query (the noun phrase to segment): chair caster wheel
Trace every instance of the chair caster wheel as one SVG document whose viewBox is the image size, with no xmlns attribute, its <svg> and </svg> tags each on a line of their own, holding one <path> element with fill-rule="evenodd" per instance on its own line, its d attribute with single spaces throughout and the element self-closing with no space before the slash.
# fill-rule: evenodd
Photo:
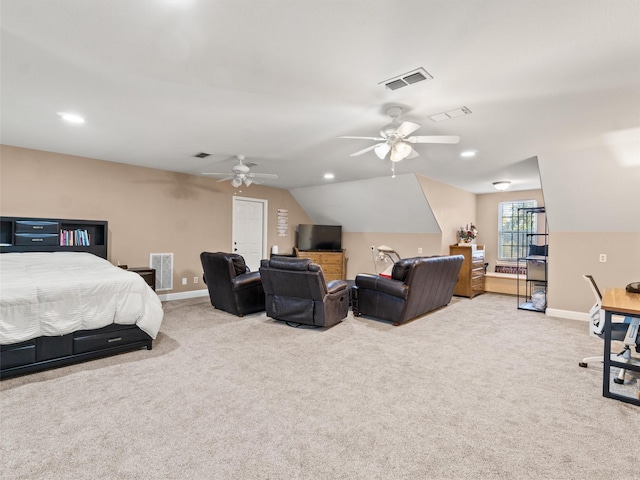
<svg viewBox="0 0 640 480">
<path fill-rule="evenodd" d="M 613 379 L 613 380 L 616 384 L 620 384 L 618 385 L 624 384 L 624 380 L 622 380 L 616 377 L 616 378 Z"/>
<path fill-rule="evenodd" d="M 587 368 L 588 364 L 584 362 L 579 362 L 579 366 L 585 368 Z"/>
</svg>

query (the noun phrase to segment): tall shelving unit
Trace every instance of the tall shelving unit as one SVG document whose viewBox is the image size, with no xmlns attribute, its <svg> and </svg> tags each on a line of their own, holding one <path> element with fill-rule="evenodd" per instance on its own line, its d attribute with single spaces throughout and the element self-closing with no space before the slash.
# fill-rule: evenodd
<svg viewBox="0 0 640 480">
<path fill-rule="evenodd" d="M 545 313 L 546 309 L 548 264 L 548 226 L 545 207 L 523 207 L 518 209 L 519 220 L 518 225 L 518 252 L 525 252 L 523 256 L 519 256 L 517 260 L 517 299 L 518 309 Z M 524 287 L 521 287 L 521 275 L 525 276 Z M 521 270 L 527 270 L 523 275 Z"/>
</svg>

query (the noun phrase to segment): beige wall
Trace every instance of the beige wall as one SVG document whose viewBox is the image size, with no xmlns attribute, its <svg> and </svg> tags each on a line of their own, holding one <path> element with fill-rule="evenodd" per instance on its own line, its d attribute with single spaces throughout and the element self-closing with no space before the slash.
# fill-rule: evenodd
<svg viewBox="0 0 640 480">
<path fill-rule="evenodd" d="M 236 190 L 227 182 L 218 183 L 215 179 L 71 156 L 7 146 L 0 146 L 0 215 L 11 216 L 104 220 L 109 222 L 109 261 L 132 266 L 149 266 L 149 253 L 174 253 L 174 290 L 163 293 L 182 292 L 207 288 L 201 281 L 202 269 L 198 255 L 203 251 L 230 251 L 232 239 L 232 198 Z M 300 223 L 310 223 L 309 218 L 288 191 L 253 184 L 250 188 L 242 188 L 238 196 L 268 200 L 268 248 L 278 244 L 280 252 L 291 251 L 295 241 L 295 226 Z M 287 237 L 278 237 L 276 230 L 276 208 L 286 208 L 289 212 L 289 231 Z M 180 280 L 184 276 L 190 284 L 182 286 Z M 192 284 L 194 275 L 199 278 L 198 284 Z"/>
<path fill-rule="evenodd" d="M 632 282 L 640 281 L 640 233 L 636 232 L 551 232 L 550 237 L 549 287 L 548 302 L 551 308 L 570 311 L 587 312 L 594 302 L 594 298 L 582 275 L 589 274 L 593 276 L 601 290 L 613 287 L 623 287 Z M 601 263 L 598 256 L 603 253 L 607 255 L 607 263 Z"/>
<path fill-rule="evenodd" d="M 357 273 L 366 272 L 372 274 L 375 270 L 371 250 L 371 246 L 388 245 L 395 249 L 402 258 L 417 256 L 445 255 L 449 253 L 449 245 L 457 242 L 457 232 L 460 226 L 475 221 L 476 213 L 476 195 L 420 175 L 415 175 L 442 233 L 421 233 L 347 232 L 343 233 L 343 247 L 347 249 L 348 262 L 347 267 L 347 278 L 353 279 Z M 423 249 L 421 254 L 418 249 Z"/>
<path fill-rule="evenodd" d="M 449 246 L 458 242 L 457 233 L 460 227 L 472 223 L 477 223 L 476 195 L 449 185 L 442 183 L 421 175 L 417 175 L 418 180 L 423 189 L 425 195 L 441 230 L 440 254 L 444 255 L 449 253 Z"/>
<path fill-rule="evenodd" d="M 357 273 L 376 273 L 373 261 L 371 246 L 387 245 L 395 249 L 402 258 L 424 255 L 439 255 L 441 248 L 441 234 L 393 233 L 383 232 L 379 233 L 367 232 L 354 233 L 350 232 L 343 232 L 343 246 L 346 250 L 347 261 L 347 279 L 354 279 Z M 422 248 L 422 253 L 418 253 L 418 248 Z"/>
<path fill-rule="evenodd" d="M 497 259 L 498 237 L 498 206 L 502 202 L 525 200 L 537 200 L 539 206 L 544 206 L 544 202 L 542 190 L 524 190 L 526 191 L 503 192 L 499 192 L 487 194 L 481 194 L 477 196 L 477 227 L 479 231 L 478 238 L 476 243 L 485 245 L 485 262 L 489 262 L 488 272 L 494 272 Z M 543 231 L 545 227 L 541 223 L 537 226 Z"/>
</svg>

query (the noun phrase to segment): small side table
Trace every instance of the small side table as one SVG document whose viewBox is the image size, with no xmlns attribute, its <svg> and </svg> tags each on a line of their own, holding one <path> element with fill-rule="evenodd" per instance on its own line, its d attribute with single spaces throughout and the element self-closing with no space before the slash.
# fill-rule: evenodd
<svg viewBox="0 0 640 480">
<path fill-rule="evenodd" d="M 127 268 L 127 270 L 134 272 L 140 275 L 155 292 L 156 278 L 156 270 L 152 268 L 138 267 L 133 267 L 131 268 Z"/>
</svg>

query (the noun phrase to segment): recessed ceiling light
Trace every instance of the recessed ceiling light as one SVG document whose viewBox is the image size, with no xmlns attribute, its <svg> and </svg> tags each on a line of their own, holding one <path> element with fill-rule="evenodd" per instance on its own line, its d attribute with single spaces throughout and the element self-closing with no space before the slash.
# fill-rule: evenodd
<svg viewBox="0 0 640 480">
<path fill-rule="evenodd" d="M 58 112 L 57 114 L 64 120 L 67 122 L 71 123 L 80 124 L 85 123 L 85 122 L 84 118 L 76 114 L 65 112 Z"/>
<path fill-rule="evenodd" d="M 462 157 L 466 158 L 473 157 L 475 156 L 477 152 L 473 150 L 467 150 L 469 151 L 464 151 L 459 155 Z"/>
<path fill-rule="evenodd" d="M 328 180 L 333 179 L 335 178 L 333 177 L 335 177 L 333 173 L 326 173 L 325 175 L 324 173 L 324 178 Z"/>
</svg>

